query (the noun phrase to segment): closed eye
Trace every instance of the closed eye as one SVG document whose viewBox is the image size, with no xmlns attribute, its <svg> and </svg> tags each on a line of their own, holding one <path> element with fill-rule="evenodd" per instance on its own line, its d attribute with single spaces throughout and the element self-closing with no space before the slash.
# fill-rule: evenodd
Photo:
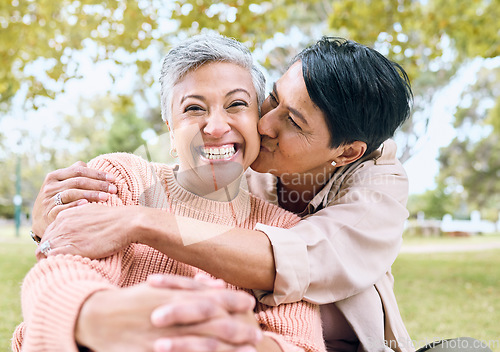
<svg viewBox="0 0 500 352">
<path fill-rule="evenodd" d="M 295 122 L 291 116 L 288 116 L 288 120 L 294 127 L 299 129 L 300 130 L 301 130 L 300 126 Z"/>
<path fill-rule="evenodd" d="M 188 112 L 190 111 L 194 112 L 198 111 L 202 111 L 204 110 L 201 106 L 197 105 L 188 105 L 184 110 L 184 112 Z"/>
<path fill-rule="evenodd" d="M 237 100 L 239 101 L 235 101 L 231 103 L 229 107 L 245 106 L 249 106 L 247 105 L 249 104 L 244 101 L 243 101 Z"/>
<path fill-rule="evenodd" d="M 271 104 L 273 107 L 273 108 L 277 106 L 278 104 L 279 106 L 279 103 L 273 92 L 270 92 L 269 95 L 269 99 L 270 97 Z"/>
<path fill-rule="evenodd" d="M 237 100 L 232 102 L 227 106 L 226 111 L 227 109 L 228 113 L 234 114 L 232 113 L 237 113 L 241 111 L 246 107 L 248 107 L 248 103 L 245 101 L 241 100 Z"/>
</svg>

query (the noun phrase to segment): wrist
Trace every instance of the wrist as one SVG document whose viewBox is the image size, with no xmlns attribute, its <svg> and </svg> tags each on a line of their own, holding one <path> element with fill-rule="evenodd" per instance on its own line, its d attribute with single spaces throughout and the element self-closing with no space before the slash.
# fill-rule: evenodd
<svg viewBox="0 0 500 352">
<path fill-rule="evenodd" d="M 135 218 L 137 219 L 136 228 L 133 235 L 133 242 L 145 244 L 158 250 L 164 252 L 166 248 L 172 249 L 176 246 L 175 239 L 175 229 L 177 229 L 175 218 L 172 214 L 160 209 L 139 206 L 137 212 L 138 216 Z"/>
<path fill-rule="evenodd" d="M 78 315 L 75 327 L 75 341 L 79 349 L 84 351 L 86 349 L 91 347 L 92 339 L 92 329 L 95 329 L 97 324 L 99 323 L 99 318 L 97 314 L 100 310 L 98 304 L 101 298 L 100 296 L 106 293 L 105 291 L 99 291 L 92 294 L 83 304 Z"/>
</svg>

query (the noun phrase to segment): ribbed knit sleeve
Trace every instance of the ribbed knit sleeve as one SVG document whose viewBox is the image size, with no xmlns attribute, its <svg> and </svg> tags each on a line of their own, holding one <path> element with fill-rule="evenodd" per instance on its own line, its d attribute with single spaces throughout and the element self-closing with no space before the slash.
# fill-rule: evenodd
<svg viewBox="0 0 500 352">
<path fill-rule="evenodd" d="M 326 350 L 323 339 L 320 314 L 318 306 L 309 303 L 304 301 L 272 307 L 259 303 L 257 305 L 258 314 L 256 313 L 257 318 L 265 334 L 277 342 L 283 351 L 288 352 L 302 351 L 313 352 L 322 352 Z"/>
<path fill-rule="evenodd" d="M 15 330 L 12 342 L 12 350 L 18 351 L 29 352 L 52 352 L 57 351 L 66 352 L 77 351 L 74 335 L 75 326 L 81 307 L 90 295 L 100 290 L 115 289 L 120 286 L 129 270 L 134 252 L 134 247 L 130 246 L 126 250 L 101 260 L 91 260 L 80 256 L 60 255 L 43 259 L 32 268 L 23 281 L 21 299 L 24 322 Z M 118 194 L 110 197 L 107 202 L 107 206 L 117 206 L 138 204 L 141 192 L 140 182 L 134 174 L 121 164 L 120 159 L 127 161 L 127 155 L 117 155 L 101 156 L 89 162 L 89 167 L 108 172 L 115 175 Z M 134 157 L 133 167 L 139 163 L 139 158 Z"/>
<path fill-rule="evenodd" d="M 119 269 L 120 263 L 118 256 L 102 261 L 93 261 L 79 256 L 65 255 L 60 255 L 41 260 L 27 275 L 22 285 L 22 307 L 25 325 L 24 329 L 17 329 L 15 333 L 20 334 L 25 333 L 21 336 L 23 352 L 50 352 L 58 351 L 65 352 L 78 351 L 74 336 L 75 325 L 80 310 L 84 302 L 91 294 L 100 290 L 115 288 L 109 277 L 104 273 Z M 13 342 L 17 341 L 16 336 Z"/>
</svg>

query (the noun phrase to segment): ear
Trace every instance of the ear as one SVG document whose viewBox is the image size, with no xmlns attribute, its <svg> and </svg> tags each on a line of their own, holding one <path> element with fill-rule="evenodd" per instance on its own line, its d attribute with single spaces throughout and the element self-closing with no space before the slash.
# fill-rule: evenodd
<svg viewBox="0 0 500 352">
<path fill-rule="evenodd" d="M 337 167 L 345 165 L 352 163 L 361 158 L 364 154 L 367 148 L 366 143 L 361 141 L 356 141 L 338 148 L 341 149 L 341 154 L 335 158 L 336 164 Z"/>
</svg>

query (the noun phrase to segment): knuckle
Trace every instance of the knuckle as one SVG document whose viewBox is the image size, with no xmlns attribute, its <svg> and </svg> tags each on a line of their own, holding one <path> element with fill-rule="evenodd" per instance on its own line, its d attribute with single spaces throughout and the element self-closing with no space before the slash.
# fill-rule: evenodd
<svg viewBox="0 0 500 352">
<path fill-rule="evenodd" d="M 224 337 L 229 340 L 234 340 L 236 336 L 237 338 L 238 332 L 238 326 L 235 322 L 230 319 L 226 319 L 220 322 L 220 327 L 222 331 Z"/>
<path fill-rule="evenodd" d="M 203 317 L 209 318 L 210 317 L 214 316 L 216 312 L 216 309 L 214 305 L 207 301 L 203 301 L 203 303 L 199 306 L 199 310 Z"/>
<path fill-rule="evenodd" d="M 47 174 L 45 178 L 45 183 L 50 182 L 57 179 L 58 170 L 54 170 L 56 171 L 52 171 Z"/>
<path fill-rule="evenodd" d="M 83 180 L 80 178 L 74 178 L 73 183 L 74 187 L 77 188 L 81 188 L 83 185 Z"/>
<path fill-rule="evenodd" d="M 210 352 L 214 352 L 218 350 L 220 343 L 218 340 L 212 337 L 210 337 L 205 340 L 206 351 Z"/>
<path fill-rule="evenodd" d="M 85 174 L 84 169 L 82 166 L 76 166 L 73 168 L 73 172 L 76 177 L 80 177 L 84 175 Z"/>
</svg>

